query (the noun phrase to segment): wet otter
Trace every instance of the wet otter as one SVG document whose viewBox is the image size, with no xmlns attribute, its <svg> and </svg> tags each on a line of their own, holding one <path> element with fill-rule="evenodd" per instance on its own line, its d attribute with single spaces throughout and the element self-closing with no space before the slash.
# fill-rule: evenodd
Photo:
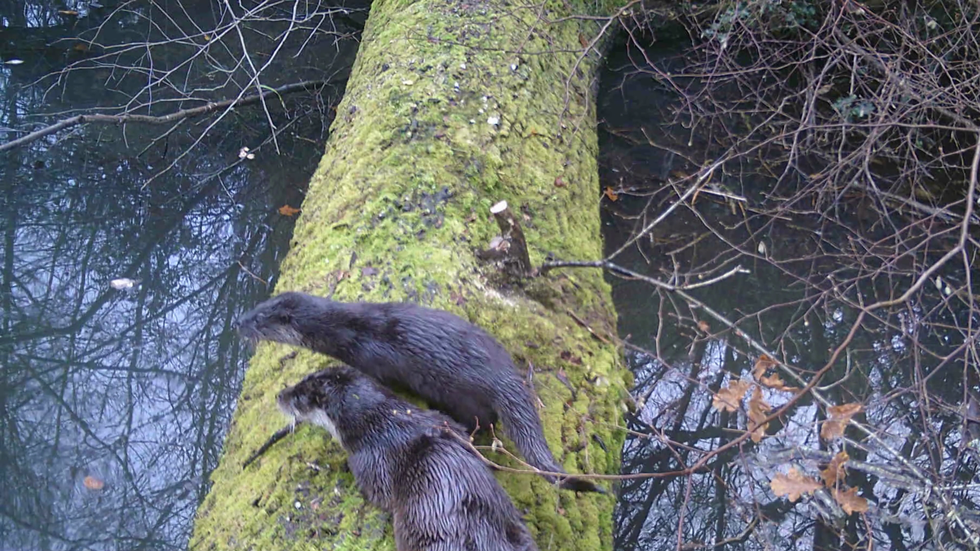
<svg viewBox="0 0 980 551">
<path fill-rule="evenodd" d="M 565 472 L 556 462 L 547 445 L 531 393 L 524 384 L 510 356 L 500 343 L 481 329 L 451 313 L 407 303 L 344 303 L 297 292 L 287 292 L 263 302 L 236 321 L 239 334 L 254 341 L 268 340 L 305 347 L 334 357 L 390 386 L 406 387 L 469 429 L 486 428 L 500 419 L 507 434 L 529 464 L 540 470 L 558 473 Z M 560 487 L 576 491 L 606 492 L 588 480 L 561 477 Z M 552 483 L 556 477 L 545 475 Z"/>
<path fill-rule="evenodd" d="M 441 413 L 418 408 L 394 396 L 389 390 L 352 368 L 343 366 L 321 371 L 308 376 L 295 386 L 283 390 L 278 397 L 279 408 L 296 421 L 306 421 L 326 428 L 348 453 L 348 465 L 363 493 L 369 501 L 393 515 L 397 551 L 537 551 L 536 546 L 516 509 L 487 466 L 450 431 L 463 429 Z"/>
</svg>

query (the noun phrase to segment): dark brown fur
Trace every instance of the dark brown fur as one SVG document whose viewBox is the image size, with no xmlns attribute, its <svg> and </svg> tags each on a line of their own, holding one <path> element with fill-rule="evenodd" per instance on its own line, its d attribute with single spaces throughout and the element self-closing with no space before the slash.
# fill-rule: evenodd
<svg viewBox="0 0 980 551">
<path fill-rule="evenodd" d="M 471 430 L 477 427 L 485 429 L 500 419 L 505 432 L 529 464 L 543 471 L 563 473 L 547 445 L 532 395 L 522 380 L 508 352 L 492 337 L 478 327 L 448 312 L 426 308 L 408 303 L 344 303 L 297 292 L 286 292 L 260 304 L 238 321 L 240 335 L 253 340 L 268 340 L 305 347 L 334 357 L 392 387 L 406 387 Z M 560 486 L 567 490 L 605 492 L 589 480 L 561 477 Z M 554 482 L 555 476 L 546 475 L 547 479 Z"/>
<path fill-rule="evenodd" d="M 536 551 L 536 547 L 520 515 L 485 463 L 452 433 L 463 430 L 442 413 L 418 408 L 396 397 L 387 389 L 356 370 L 343 366 L 312 374 L 296 385 L 282 391 L 278 397 L 279 408 L 295 420 L 309 422 L 326 428 L 349 454 L 348 465 L 364 495 L 374 504 L 393 515 L 397 551 Z"/>
</svg>

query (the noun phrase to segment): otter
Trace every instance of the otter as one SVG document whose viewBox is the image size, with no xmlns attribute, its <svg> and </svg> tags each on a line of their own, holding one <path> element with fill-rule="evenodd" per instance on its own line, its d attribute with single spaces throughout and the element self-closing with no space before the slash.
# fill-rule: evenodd
<svg viewBox="0 0 980 551">
<path fill-rule="evenodd" d="M 547 445 L 532 394 L 523 382 L 509 354 L 501 344 L 483 330 L 453 314 L 408 303 L 345 303 L 297 292 L 286 292 L 259 304 L 236 321 L 239 334 L 252 341 L 266 340 L 305 347 L 333 357 L 373 377 L 387 386 L 407 388 L 472 431 L 488 427 L 499 419 L 503 422 L 504 430 L 528 463 L 540 471 L 565 474 L 564 469 L 558 465 Z M 606 492 L 588 480 L 562 476 L 558 482 L 560 488 L 581 492 Z M 556 482 L 556 476 L 542 475 L 551 482 Z"/>
<path fill-rule="evenodd" d="M 353 368 L 342 366 L 324 370 L 305 377 L 301 382 L 280 392 L 277 399 L 280 410 L 297 422 L 305 421 L 325 428 L 349 455 L 348 465 L 366 499 L 393 516 L 396 550 L 401 551 L 537 551 L 536 545 L 516 508 L 483 461 L 454 432 L 464 430 L 445 415 L 435 411 L 420 409 L 398 398 L 389 390 Z"/>
</svg>

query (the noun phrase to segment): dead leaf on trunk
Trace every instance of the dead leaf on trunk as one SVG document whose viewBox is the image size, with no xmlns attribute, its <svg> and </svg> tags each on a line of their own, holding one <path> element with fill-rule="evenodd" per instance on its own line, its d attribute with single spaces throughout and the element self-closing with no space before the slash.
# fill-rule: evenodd
<svg viewBox="0 0 980 551">
<path fill-rule="evenodd" d="M 771 406 L 765 400 L 760 387 L 755 386 L 752 397 L 749 402 L 748 416 L 753 426 L 764 421 L 771 410 Z M 752 433 L 751 439 L 756 443 L 761 442 L 769 423 L 765 423 L 758 426 Z"/>
<path fill-rule="evenodd" d="M 842 480 L 844 476 L 844 464 L 848 461 L 849 457 L 846 451 L 841 451 L 835 455 L 827 467 L 821 471 L 821 476 L 824 482 L 825 487 L 832 489 L 836 484 L 838 480 Z"/>
<path fill-rule="evenodd" d="M 847 424 L 852 417 L 863 409 L 861 404 L 852 403 L 838 406 L 832 406 L 828 407 L 827 411 L 829 419 L 824 422 L 821 431 L 821 437 L 828 441 L 841 437 Z"/>
<path fill-rule="evenodd" d="M 730 382 L 728 387 L 721 389 L 714 397 L 712 401 L 712 407 L 719 411 L 726 410 L 730 412 L 734 412 L 738 410 L 739 405 L 750 385 L 747 381 L 738 381 Z"/>
<path fill-rule="evenodd" d="M 792 467 L 787 475 L 778 474 L 771 480 L 770 487 L 776 496 L 786 496 L 792 502 L 796 502 L 804 493 L 811 493 L 822 487 L 820 483 L 815 480 L 804 475 L 796 468 Z"/>
<path fill-rule="evenodd" d="M 844 511 L 848 514 L 859 513 L 865 513 L 868 509 L 868 503 L 866 499 L 857 495 L 857 488 L 849 488 L 845 490 L 835 489 L 833 492 L 834 499 L 839 503 Z"/>
</svg>

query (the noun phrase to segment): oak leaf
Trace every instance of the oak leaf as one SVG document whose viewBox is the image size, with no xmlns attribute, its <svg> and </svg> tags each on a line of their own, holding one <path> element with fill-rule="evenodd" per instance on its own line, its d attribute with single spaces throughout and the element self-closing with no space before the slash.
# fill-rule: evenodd
<svg viewBox="0 0 980 551">
<path fill-rule="evenodd" d="M 749 387 L 750 383 L 739 380 L 730 383 L 728 387 L 721 389 L 713 398 L 712 403 L 712 407 L 719 411 L 726 410 L 730 412 L 734 412 L 738 410 L 739 405 Z"/>
<path fill-rule="evenodd" d="M 849 456 L 846 451 L 841 451 L 834 456 L 831 461 L 825 469 L 821 470 L 821 476 L 824 482 L 825 487 L 832 489 L 838 481 L 843 479 L 844 471 L 844 464 L 849 460 Z"/>
<path fill-rule="evenodd" d="M 291 217 L 299 213 L 302 209 L 295 208 L 287 204 L 285 204 L 278 209 L 279 213 L 284 216 Z"/>
<path fill-rule="evenodd" d="M 790 502 L 795 502 L 800 498 L 802 494 L 814 492 L 821 487 L 820 483 L 815 480 L 804 475 L 793 466 L 787 475 L 777 474 L 770 483 L 770 487 L 776 496 L 787 496 Z"/>
<path fill-rule="evenodd" d="M 834 499 L 839 503 L 844 511 L 849 515 L 855 513 L 865 513 L 868 509 L 868 503 L 866 499 L 857 495 L 857 488 L 849 488 L 845 490 L 837 489 L 833 490 Z"/>
<path fill-rule="evenodd" d="M 841 437 L 847 424 L 852 417 L 863 409 L 861 404 L 852 403 L 838 406 L 831 406 L 827 408 L 829 419 L 824 422 L 821 428 L 821 437 L 829 441 Z"/>
<path fill-rule="evenodd" d="M 758 379 L 761 384 L 767 387 L 775 390 L 791 392 L 796 392 L 800 388 L 787 386 L 778 373 L 774 373 L 771 377 L 763 376 Z"/>
<path fill-rule="evenodd" d="M 748 416 L 752 426 L 761 423 L 768 417 L 771 407 L 765 400 L 760 387 L 755 386 L 752 397 L 749 402 Z M 760 443 L 768 426 L 768 422 L 758 426 L 752 433 L 751 437 L 754 443 Z"/>
<path fill-rule="evenodd" d="M 754 377 L 758 380 L 765 375 L 766 371 L 777 366 L 778 365 L 773 358 L 765 354 L 762 354 L 755 363 L 754 370 Z"/>
</svg>

